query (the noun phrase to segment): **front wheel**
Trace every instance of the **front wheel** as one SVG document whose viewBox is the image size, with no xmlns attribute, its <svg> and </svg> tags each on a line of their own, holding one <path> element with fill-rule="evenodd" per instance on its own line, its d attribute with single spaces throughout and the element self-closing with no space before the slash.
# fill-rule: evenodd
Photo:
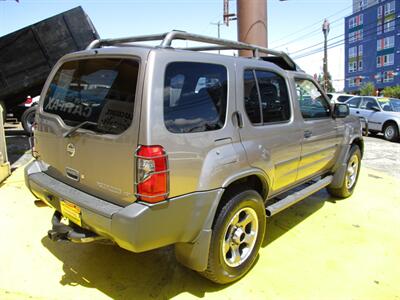
<svg viewBox="0 0 400 300">
<path fill-rule="evenodd" d="M 232 282 L 237 280 L 247 273 L 255 261 L 264 236 L 266 219 L 264 203 L 260 195 L 256 191 L 248 190 L 236 194 L 231 197 L 222 208 L 216 218 L 212 234 L 207 269 L 201 275 L 217 283 L 224 284 Z"/>
<path fill-rule="evenodd" d="M 360 170 L 361 164 L 361 152 L 359 146 L 353 145 L 350 150 L 349 157 L 347 163 L 347 167 L 345 175 L 342 183 L 339 188 L 335 188 L 327 187 L 328 192 L 333 196 L 341 198 L 346 198 L 352 195 L 357 182 Z"/>
</svg>

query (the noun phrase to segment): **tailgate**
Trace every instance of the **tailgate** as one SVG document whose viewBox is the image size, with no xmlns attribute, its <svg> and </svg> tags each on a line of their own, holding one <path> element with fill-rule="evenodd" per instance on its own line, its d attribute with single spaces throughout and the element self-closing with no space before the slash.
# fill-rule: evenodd
<svg viewBox="0 0 400 300">
<path fill-rule="evenodd" d="M 125 205 L 135 200 L 134 191 L 135 169 L 134 153 L 137 147 L 138 125 L 135 109 L 137 105 L 137 91 L 139 72 L 139 60 L 123 58 L 93 58 L 68 61 L 62 64 L 54 76 L 41 103 L 38 127 L 35 132 L 36 148 L 41 159 L 49 165 L 47 174 L 81 190 L 116 204 Z"/>
</svg>

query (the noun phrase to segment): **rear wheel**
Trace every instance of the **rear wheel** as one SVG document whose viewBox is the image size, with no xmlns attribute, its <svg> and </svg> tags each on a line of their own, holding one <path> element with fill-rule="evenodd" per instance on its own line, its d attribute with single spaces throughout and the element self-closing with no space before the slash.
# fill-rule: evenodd
<svg viewBox="0 0 400 300">
<path fill-rule="evenodd" d="M 357 145 L 353 145 L 350 150 L 349 157 L 347 162 L 347 166 L 346 173 L 343 180 L 342 184 L 339 188 L 335 188 L 327 187 L 328 192 L 333 196 L 341 198 L 346 198 L 352 195 L 357 182 L 360 170 L 361 164 L 361 151 Z"/>
<path fill-rule="evenodd" d="M 391 141 L 395 141 L 399 139 L 399 129 L 396 123 L 392 122 L 385 124 L 383 131 L 384 137 L 386 140 Z"/>
<path fill-rule="evenodd" d="M 21 122 L 25 132 L 29 134 L 33 133 L 32 132 L 32 127 L 33 127 L 36 110 L 36 106 L 32 107 L 28 108 L 30 109 L 25 110 L 21 117 Z"/>
<path fill-rule="evenodd" d="M 266 219 L 264 203 L 260 195 L 256 191 L 248 190 L 236 194 L 230 198 L 222 208 L 216 218 L 212 234 L 207 269 L 201 273 L 206 278 L 217 283 L 224 284 L 238 280 L 249 271 L 255 261 L 264 236 Z"/>
</svg>

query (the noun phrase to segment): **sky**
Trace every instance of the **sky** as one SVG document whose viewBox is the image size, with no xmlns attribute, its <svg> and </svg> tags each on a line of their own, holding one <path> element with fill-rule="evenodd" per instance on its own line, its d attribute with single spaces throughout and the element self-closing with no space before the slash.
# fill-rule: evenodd
<svg viewBox="0 0 400 300">
<path fill-rule="evenodd" d="M 91 19 L 101 38 L 109 38 L 160 33 L 176 29 L 204 35 L 217 36 L 217 26 L 211 24 L 222 20 L 223 10 L 223 0 L 85 0 L 81 1 L 65 0 L 19 0 L 19 4 L 14 0 L 0 0 L 0 36 L 4 35 L 74 7 L 81 6 Z M 287 52 L 292 56 L 302 69 L 311 75 L 322 72 L 322 65 L 323 51 L 301 58 L 314 49 L 318 50 L 322 49 L 323 36 L 321 28 L 325 17 L 332 23 L 328 38 L 336 38 L 330 42 L 337 42 L 343 39 L 344 27 L 344 17 L 351 14 L 352 0 L 288 0 L 283 2 L 276 0 L 268 0 L 268 47 Z M 344 45 L 328 50 L 328 68 L 332 76 L 334 87 L 339 91 L 343 89 L 344 81 Z M 236 21 L 231 21 L 229 27 L 221 25 L 221 38 L 236 40 L 237 34 Z M 236 0 L 230 0 L 230 12 L 236 12 Z M 296 52 L 314 45 L 311 49 Z"/>
</svg>

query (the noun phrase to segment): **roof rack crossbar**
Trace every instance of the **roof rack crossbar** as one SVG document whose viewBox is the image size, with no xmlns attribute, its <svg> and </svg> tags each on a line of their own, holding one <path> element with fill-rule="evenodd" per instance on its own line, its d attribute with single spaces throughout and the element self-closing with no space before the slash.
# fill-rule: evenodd
<svg viewBox="0 0 400 300">
<path fill-rule="evenodd" d="M 121 38 L 109 39 L 98 39 L 93 41 L 88 45 L 86 49 L 90 49 L 99 48 L 103 46 L 112 46 L 120 44 L 136 42 L 148 41 L 152 41 L 163 40 L 167 34 L 168 33 L 164 33 L 162 34 L 146 35 Z"/>
<path fill-rule="evenodd" d="M 172 40 L 187 40 L 211 44 L 219 46 L 194 47 L 180 48 L 182 49 L 198 51 L 217 50 L 252 50 L 254 58 L 259 58 L 259 53 L 280 57 L 285 60 L 287 64 L 294 68 L 297 66 L 294 62 L 286 53 L 251 44 L 206 36 L 202 35 L 189 33 L 184 31 L 173 30 L 169 32 L 161 34 L 147 35 L 113 39 L 104 39 L 94 40 L 86 49 L 92 49 L 104 46 L 110 46 L 127 43 L 147 41 L 163 40 L 159 46 L 161 48 L 171 48 Z"/>
</svg>

